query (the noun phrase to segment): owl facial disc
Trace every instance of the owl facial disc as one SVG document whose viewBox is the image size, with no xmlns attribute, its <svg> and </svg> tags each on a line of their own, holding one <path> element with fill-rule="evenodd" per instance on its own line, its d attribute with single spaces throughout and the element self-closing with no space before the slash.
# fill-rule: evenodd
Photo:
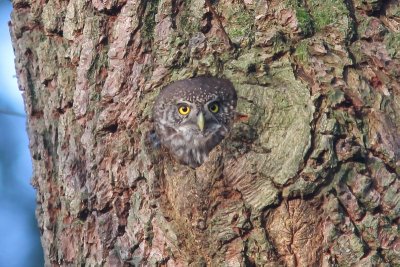
<svg viewBox="0 0 400 267">
<path fill-rule="evenodd" d="M 237 101 L 237 96 L 236 91 L 232 84 L 229 80 L 212 77 L 199 77 L 195 78 L 177 81 L 166 86 L 160 93 L 155 102 L 153 109 L 153 115 L 156 133 L 160 139 L 161 145 L 168 149 L 169 153 L 179 162 L 195 168 L 201 165 L 207 158 L 209 152 L 225 138 L 232 126 L 234 118 Z"/>
</svg>

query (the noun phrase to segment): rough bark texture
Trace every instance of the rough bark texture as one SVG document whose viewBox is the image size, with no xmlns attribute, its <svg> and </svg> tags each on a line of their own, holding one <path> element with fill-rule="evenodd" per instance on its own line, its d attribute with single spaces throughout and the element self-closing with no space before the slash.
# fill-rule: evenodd
<svg viewBox="0 0 400 267">
<path fill-rule="evenodd" d="M 400 212 L 400 5 L 398 0 L 263 0 L 141 0 L 14 0 L 11 29 L 16 57 L 16 66 L 20 89 L 24 91 L 34 169 L 33 183 L 37 190 L 37 212 L 47 266 L 351 266 L 400 266 L 399 216 Z M 234 83 L 239 95 L 238 112 L 249 115 L 247 120 L 237 122 L 230 136 L 210 154 L 210 159 L 196 170 L 174 163 L 165 152 L 154 149 L 149 138 L 152 129 L 151 112 L 154 98 L 162 87 L 172 81 L 203 74 L 226 77 Z"/>
</svg>

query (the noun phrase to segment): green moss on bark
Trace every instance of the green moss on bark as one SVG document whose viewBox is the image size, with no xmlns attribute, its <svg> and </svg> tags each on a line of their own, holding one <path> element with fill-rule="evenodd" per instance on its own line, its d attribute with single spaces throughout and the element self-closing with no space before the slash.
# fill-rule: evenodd
<svg viewBox="0 0 400 267">
<path fill-rule="evenodd" d="M 154 30 L 156 23 L 155 17 L 157 13 L 160 0 L 153 0 L 147 2 L 143 23 L 142 33 L 145 40 L 152 41 L 153 39 L 154 34 Z"/>
<path fill-rule="evenodd" d="M 309 12 L 306 8 L 302 7 L 296 7 L 296 15 L 299 25 L 299 26 L 302 31 L 304 36 L 311 36 L 314 32 L 314 22 Z"/>
<path fill-rule="evenodd" d="M 394 59 L 400 59 L 400 33 L 391 33 L 387 34 L 384 40 L 384 42 L 386 46 L 386 48 L 390 56 Z"/>
</svg>

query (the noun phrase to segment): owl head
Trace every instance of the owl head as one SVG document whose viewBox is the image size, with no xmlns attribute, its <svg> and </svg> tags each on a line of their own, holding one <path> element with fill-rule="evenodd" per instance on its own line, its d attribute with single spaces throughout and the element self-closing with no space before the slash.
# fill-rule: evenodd
<svg viewBox="0 0 400 267">
<path fill-rule="evenodd" d="M 181 163 L 188 165 L 195 168 L 201 165 L 207 157 L 209 153 L 215 146 L 221 142 L 228 133 L 233 123 L 237 101 L 237 94 L 232 84 L 229 80 L 212 77 L 196 77 L 198 78 L 187 79 L 174 82 L 162 89 L 155 102 L 153 109 L 153 116 L 156 132 L 160 140 L 162 146 L 168 149 L 170 154 Z"/>
</svg>

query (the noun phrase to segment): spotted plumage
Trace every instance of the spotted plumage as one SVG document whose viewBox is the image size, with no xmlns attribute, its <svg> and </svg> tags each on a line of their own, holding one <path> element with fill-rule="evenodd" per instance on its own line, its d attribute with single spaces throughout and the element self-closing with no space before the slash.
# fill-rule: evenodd
<svg viewBox="0 0 400 267">
<path fill-rule="evenodd" d="M 153 116 L 155 125 L 155 129 L 162 146 L 168 149 L 170 154 L 181 163 L 195 168 L 201 165 L 206 159 L 210 151 L 224 139 L 228 133 L 233 123 L 237 100 L 236 92 L 232 84 L 229 80 L 211 77 L 198 77 L 174 82 L 167 86 L 162 90 L 157 98 L 153 108 Z"/>
</svg>

